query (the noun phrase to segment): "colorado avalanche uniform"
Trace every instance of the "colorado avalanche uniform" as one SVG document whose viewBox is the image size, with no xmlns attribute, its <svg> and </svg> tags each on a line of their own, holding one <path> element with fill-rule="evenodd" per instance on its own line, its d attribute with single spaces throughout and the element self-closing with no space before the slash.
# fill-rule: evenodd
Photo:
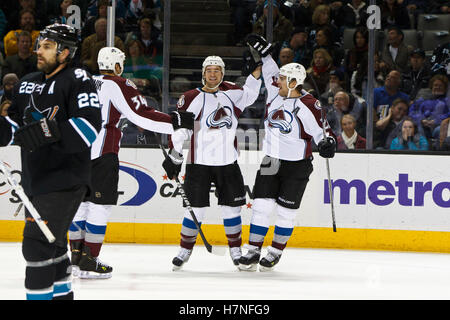
<svg viewBox="0 0 450 320">
<path fill-rule="evenodd" d="M 261 248 L 268 230 L 270 221 L 270 213 L 275 210 L 277 214 L 273 240 L 269 252 L 279 257 L 293 231 L 295 215 L 298 209 L 310 175 L 313 171 L 312 160 L 312 139 L 317 145 L 323 137 L 323 133 L 320 102 L 303 89 L 300 97 L 284 97 L 279 95 L 279 90 L 276 80 L 279 75 L 279 69 L 273 58 L 269 55 L 262 58 L 263 64 L 262 71 L 268 94 L 264 121 L 265 125 L 265 136 L 263 142 L 263 150 L 266 156 L 257 174 L 253 190 L 254 198 L 250 227 L 249 244 L 257 248 Z M 335 136 L 325 119 L 327 135 Z"/>
<path fill-rule="evenodd" d="M 193 131 L 184 129 L 177 130 L 171 137 L 171 146 L 181 154 L 183 143 L 186 139 L 190 139 L 190 148 L 186 162 L 186 172 L 184 184 L 185 191 L 199 223 L 203 220 L 205 210 L 209 205 L 209 198 L 211 183 L 215 184 L 218 203 L 221 207 L 226 234 L 230 248 L 241 246 L 241 225 L 240 206 L 246 203 L 243 178 L 237 163 L 238 153 L 236 139 L 236 130 L 240 115 L 245 108 L 255 102 L 259 94 L 261 80 L 250 75 L 242 88 L 228 82 L 223 82 L 215 93 L 208 93 L 199 88 L 185 92 L 178 101 L 178 109 L 193 112 L 196 120 Z M 189 212 L 185 211 L 184 219 L 182 223 L 180 247 L 187 249 L 193 249 L 198 232 Z"/>
<path fill-rule="evenodd" d="M 223 82 L 219 87 L 217 93 L 208 93 L 198 88 L 185 92 L 180 98 L 177 105 L 180 110 L 186 110 L 194 113 L 196 121 L 194 131 L 183 129 L 178 130 L 172 135 L 171 139 L 174 149 L 182 154 L 183 141 L 190 138 L 191 146 L 187 159 L 188 163 L 192 163 L 213 166 L 218 166 L 230 164 L 237 160 L 238 154 L 236 139 L 236 131 L 239 117 L 244 109 L 255 102 L 259 94 L 259 89 L 261 85 L 261 80 L 257 80 L 252 76 L 248 76 L 243 88 L 228 82 Z"/>
<path fill-rule="evenodd" d="M 173 134 L 171 117 L 148 106 L 146 100 L 137 89 L 133 82 L 124 78 L 117 76 L 102 75 L 93 77 L 98 93 L 102 116 L 102 126 L 97 138 L 93 143 L 91 152 L 92 164 L 92 185 L 93 191 L 81 205 L 69 229 L 69 236 L 72 246 L 79 246 L 79 242 L 83 241 L 83 245 L 90 248 L 90 254 L 94 257 L 98 257 L 106 231 L 107 222 L 112 206 L 117 204 L 118 196 L 119 164 L 118 155 L 122 133 L 118 126 L 120 119 L 126 118 L 136 125 L 147 130 L 168 134 Z"/>
</svg>

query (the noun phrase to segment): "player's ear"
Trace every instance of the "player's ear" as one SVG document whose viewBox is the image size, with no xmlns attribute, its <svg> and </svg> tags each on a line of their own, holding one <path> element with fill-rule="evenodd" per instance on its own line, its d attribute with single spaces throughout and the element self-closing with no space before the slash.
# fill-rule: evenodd
<svg viewBox="0 0 450 320">
<path fill-rule="evenodd" d="M 120 75 L 122 74 L 122 70 L 120 65 L 121 64 L 117 63 L 115 65 L 115 73 L 116 75 Z"/>
<path fill-rule="evenodd" d="M 70 53 L 69 49 L 68 48 L 64 48 L 66 49 L 63 49 L 57 57 L 58 61 L 61 63 L 62 63 L 66 62 L 68 57 L 69 57 Z"/>
</svg>

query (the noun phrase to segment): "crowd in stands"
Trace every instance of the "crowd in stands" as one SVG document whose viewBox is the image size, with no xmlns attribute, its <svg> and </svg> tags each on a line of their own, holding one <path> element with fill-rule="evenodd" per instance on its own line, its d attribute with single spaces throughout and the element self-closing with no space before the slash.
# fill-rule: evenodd
<svg viewBox="0 0 450 320">
<path fill-rule="evenodd" d="M 450 0 L 377 0 L 381 15 L 381 30 L 376 31 L 375 57 L 373 62 L 375 79 L 373 114 L 373 149 L 450 150 L 450 85 Z M 330 124 L 338 136 L 338 149 L 366 149 L 367 85 L 369 31 L 366 26 L 369 0 L 273 0 L 273 56 L 280 66 L 292 62 L 302 63 L 308 73 L 303 88 L 316 96 L 326 110 Z M 0 3 L 0 25 L 1 103 L 9 100 L 12 86 L 25 74 L 36 71 L 36 57 L 33 51 L 36 38 L 43 27 L 54 22 L 67 23 L 72 13 L 66 9 L 75 4 L 81 9 L 80 44 L 74 63 L 94 74 L 98 74 L 97 59 L 98 52 L 106 43 L 106 23 L 108 0 L 19 0 Z M 160 100 L 161 94 L 163 44 L 160 0 L 116 0 L 115 45 L 126 53 L 123 76 L 132 80 L 145 95 Z M 245 46 L 245 38 L 250 32 L 266 36 L 268 9 L 268 0 L 228 0 L 232 15 L 234 46 Z M 429 31 L 423 21 L 443 21 L 442 27 L 433 30 L 432 36 L 439 38 L 435 44 L 425 41 Z M 141 141 L 145 135 L 137 129 L 131 140 Z M 417 31 L 417 38 L 411 38 L 411 31 Z"/>
<path fill-rule="evenodd" d="M 381 20 L 381 29 L 375 32 L 374 72 L 373 139 L 373 148 L 391 150 L 450 150 L 450 131 L 448 126 L 450 115 L 450 0 L 378 0 L 375 4 L 380 8 Z M 369 33 L 367 26 L 369 0 L 273 0 L 273 41 L 275 45 L 272 55 L 280 66 L 292 62 L 302 63 L 308 73 L 303 88 L 317 97 L 326 109 L 329 123 L 338 137 L 338 149 L 366 149 L 367 85 Z M 235 26 L 235 45 L 244 47 L 246 34 L 255 33 L 266 36 L 267 20 L 269 0 L 230 0 Z M 426 22 L 441 21 L 431 34 L 434 38 L 430 40 L 430 34 Z"/>
<path fill-rule="evenodd" d="M 10 103 L 12 88 L 25 74 L 36 71 L 37 58 L 34 52 L 35 41 L 40 31 L 46 26 L 53 23 L 68 23 L 76 27 L 77 23 L 72 16 L 75 12 L 67 9 L 72 5 L 76 5 L 80 9 L 79 34 L 80 44 L 75 57 L 74 65 L 85 68 L 92 74 L 98 74 L 97 56 L 100 49 L 106 45 L 107 20 L 107 8 L 110 4 L 110 0 L 19 0 L 17 1 L 2 1 L 0 5 L 0 102 L 2 113 L 6 111 Z M 161 8 L 161 0 L 116 0 L 115 18 L 116 16 L 114 45 L 126 53 L 123 76 L 133 80 L 145 96 L 160 100 L 161 94 L 163 43 L 162 39 Z M 143 141 L 141 132 L 137 130 L 137 141 Z"/>
</svg>

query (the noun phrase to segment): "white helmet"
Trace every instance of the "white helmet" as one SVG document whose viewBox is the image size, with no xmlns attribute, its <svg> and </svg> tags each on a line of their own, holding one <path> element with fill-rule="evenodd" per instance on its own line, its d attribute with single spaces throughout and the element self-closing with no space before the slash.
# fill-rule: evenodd
<svg viewBox="0 0 450 320">
<path fill-rule="evenodd" d="M 205 80 L 204 76 L 205 72 L 207 66 L 219 66 L 221 69 L 222 74 L 222 78 L 219 84 L 215 87 L 209 89 L 214 89 L 218 87 L 222 82 L 225 74 L 225 65 L 221 57 L 217 56 L 208 56 L 204 61 L 202 65 L 202 84 L 205 85 Z"/>
<path fill-rule="evenodd" d="M 307 75 L 304 66 L 300 64 L 296 63 L 290 63 L 281 67 L 280 70 L 279 74 L 286 77 L 287 83 L 295 79 L 297 83 L 297 85 L 303 85 L 304 81 L 305 80 Z"/>
<path fill-rule="evenodd" d="M 125 58 L 125 54 L 119 49 L 115 47 L 103 47 L 99 52 L 97 62 L 98 62 L 99 70 L 107 70 L 111 71 L 115 73 L 115 66 L 117 62 L 119 64 L 121 69 L 120 74 L 116 74 L 119 76 L 123 73 L 123 66 Z"/>
</svg>

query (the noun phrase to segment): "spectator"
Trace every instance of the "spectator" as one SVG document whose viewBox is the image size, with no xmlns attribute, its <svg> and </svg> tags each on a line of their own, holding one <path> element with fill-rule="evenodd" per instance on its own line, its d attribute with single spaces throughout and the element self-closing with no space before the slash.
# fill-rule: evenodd
<svg viewBox="0 0 450 320">
<path fill-rule="evenodd" d="M 27 31 L 31 33 L 32 39 L 32 43 L 34 44 L 39 34 L 39 30 L 35 30 L 35 24 L 34 13 L 29 9 L 25 9 L 20 12 L 20 29 L 16 30 L 12 30 L 8 32 L 4 38 L 4 44 L 5 56 L 11 56 L 18 53 L 18 49 L 17 42 L 18 35 L 23 31 Z M 30 50 L 31 53 L 31 47 Z"/>
<path fill-rule="evenodd" d="M 16 74 L 11 73 L 3 75 L 3 79 L 2 83 L 3 89 L 3 94 L 1 98 L 0 103 L 4 102 L 6 100 L 12 100 L 13 90 L 14 86 L 19 82 L 19 80 Z"/>
<path fill-rule="evenodd" d="M 408 101 L 399 98 L 394 100 L 391 108 L 389 108 L 387 116 L 376 121 L 373 132 L 373 147 L 377 149 L 389 149 L 393 138 L 397 136 L 401 128 L 400 123 L 404 120 L 408 113 Z"/>
<path fill-rule="evenodd" d="M 292 22 L 293 20 L 293 11 L 290 7 L 284 4 L 288 1 L 284 0 L 272 0 L 273 5 L 277 6 L 279 14 L 280 13 L 286 18 Z M 264 13 L 264 9 L 266 8 L 268 0 L 257 0 L 255 8 L 256 20 L 260 18 Z"/>
<path fill-rule="evenodd" d="M 36 29 L 39 30 L 43 29 L 48 24 L 47 9 L 47 1 L 39 0 L 37 7 L 36 4 L 36 0 L 20 0 L 16 2 L 18 2 L 19 6 L 16 5 L 14 9 L 8 15 L 8 30 L 14 30 L 22 28 L 21 23 L 21 13 L 25 10 L 30 11 L 33 13 Z M 14 2 L 10 0 L 10 5 L 14 5 L 11 2 Z"/>
<path fill-rule="evenodd" d="M 424 0 L 398 0 L 399 4 L 403 4 L 406 8 L 409 14 L 413 16 L 414 18 L 414 23 L 413 28 L 417 28 L 417 23 L 419 14 L 423 14 L 428 12 L 429 2 L 430 1 Z"/>
<path fill-rule="evenodd" d="M 400 29 L 411 29 L 411 25 L 409 15 L 407 10 L 405 6 L 401 4 L 398 4 L 397 0 L 383 0 L 383 1 L 380 7 L 381 11 L 381 27 L 384 29 L 389 28 L 394 26 Z"/>
<path fill-rule="evenodd" d="M 430 13 L 439 14 L 446 14 L 450 13 L 450 1 L 446 0 L 431 0 L 429 4 L 430 8 Z"/>
<path fill-rule="evenodd" d="M 141 42 L 136 39 L 132 39 L 126 43 L 126 50 L 125 48 L 126 59 L 124 63 L 124 70 L 123 77 L 130 79 L 137 85 L 139 90 L 145 95 L 155 96 L 154 91 L 159 92 L 160 84 L 162 77 L 162 67 L 155 63 L 150 56 L 144 55 L 144 48 Z"/>
<path fill-rule="evenodd" d="M 107 18 L 107 8 L 109 5 L 109 0 L 99 0 L 97 7 L 97 15 L 88 18 L 82 29 L 81 34 L 82 39 L 83 39 L 95 33 L 95 22 L 100 18 Z M 120 37 L 125 32 L 123 20 L 116 18 L 115 25 L 115 31 L 116 35 Z M 117 13 L 117 8 L 116 11 Z"/>
<path fill-rule="evenodd" d="M 439 139 L 438 143 L 439 143 L 438 147 L 435 149 L 442 151 L 450 151 L 450 128 L 449 121 L 450 123 L 450 118 L 446 118 L 448 119 L 445 119 L 441 122 Z"/>
<path fill-rule="evenodd" d="M 387 35 L 387 43 L 382 52 L 381 58 L 382 62 L 380 66 L 383 71 L 387 72 L 394 69 L 399 71 L 403 73 L 407 72 L 408 62 L 412 49 L 403 43 L 404 35 L 402 31 L 397 27 L 389 27 Z"/>
<path fill-rule="evenodd" d="M 4 117 L 8 116 L 8 115 L 7 111 L 11 104 L 11 101 L 9 100 L 4 100 L 0 105 L 0 116 Z"/>
<path fill-rule="evenodd" d="M 448 42 L 438 46 L 433 52 L 433 54 L 431 58 L 431 70 L 433 75 L 438 74 L 442 74 L 446 75 L 450 80 L 450 42 Z"/>
<path fill-rule="evenodd" d="M 350 75 L 357 70 L 358 65 L 362 63 L 367 61 L 368 51 L 368 31 L 366 27 L 358 27 L 355 31 L 353 35 L 353 48 L 347 51 L 345 58 L 344 67 L 346 73 Z M 367 68 L 367 63 L 364 67 Z"/>
<path fill-rule="evenodd" d="M 294 61 L 294 53 L 292 49 L 287 47 L 280 50 L 279 59 L 279 67 L 280 67 L 286 64 L 291 63 Z"/>
<path fill-rule="evenodd" d="M 282 42 L 288 39 L 291 34 L 293 30 L 293 25 L 291 21 L 284 16 L 279 11 L 279 6 L 277 2 L 273 0 L 273 42 Z M 264 3 L 264 7 L 263 14 L 253 25 L 253 33 L 255 33 L 264 36 L 266 35 L 266 23 L 268 12 L 268 4 L 267 0 Z"/>
<path fill-rule="evenodd" d="M 294 14 L 293 23 L 294 27 L 309 27 L 312 23 L 312 17 L 313 9 L 308 0 L 299 0 L 298 3 L 293 6 L 293 16 Z"/>
<path fill-rule="evenodd" d="M 328 108 L 326 117 L 329 124 L 335 134 L 338 135 L 342 132 L 341 123 L 342 116 L 346 114 L 351 114 L 356 120 L 359 116 L 359 110 L 354 110 L 353 105 L 354 101 L 351 101 L 350 97 L 345 91 L 340 91 L 335 94 L 333 104 L 331 108 Z"/>
<path fill-rule="evenodd" d="M 448 80 L 446 76 L 442 75 L 434 75 L 430 81 L 430 86 L 432 94 L 432 99 L 417 99 L 411 106 L 409 112 L 409 116 L 417 123 L 422 125 L 424 129 L 426 137 L 429 138 L 438 139 L 439 135 L 440 125 L 442 121 L 450 116 L 450 97 L 446 97 L 446 94 L 448 86 Z"/>
<path fill-rule="evenodd" d="M 146 8 L 146 2 L 148 1 L 142 0 L 130 0 L 126 10 L 125 17 L 126 23 L 129 25 L 133 25 L 137 24 L 140 19 L 143 18 L 144 12 Z"/>
<path fill-rule="evenodd" d="M 427 88 L 431 77 L 431 75 L 429 67 L 425 65 L 425 53 L 422 49 L 418 48 L 411 53 L 410 60 L 410 66 L 407 72 L 402 75 L 402 86 L 401 84 L 402 91 L 408 94 L 411 100 L 414 100 L 418 94 L 419 90 Z"/>
<path fill-rule="evenodd" d="M 410 14 L 411 12 L 416 18 L 418 14 L 420 14 L 428 12 L 429 1 L 425 0 L 398 0 L 399 3 L 404 5 Z"/>
<path fill-rule="evenodd" d="M 316 7 L 313 12 L 312 19 L 312 25 L 308 29 L 308 36 L 309 46 L 312 47 L 314 46 L 317 30 L 323 27 L 328 27 L 331 32 L 331 43 L 340 43 L 340 34 L 337 28 L 331 21 L 331 10 L 329 6 L 321 4 Z"/>
<path fill-rule="evenodd" d="M 338 27 L 343 28 L 355 28 L 361 26 L 366 26 L 367 16 L 368 18 L 367 9 L 367 5 L 365 1 L 359 0 L 351 0 L 344 5 L 340 7 L 336 16 L 335 22 Z"/>
<path fill-rule="evenodd" d="M 428 141 L 424 136 L 419 133 L 417 126 L 411 118 L 407 118 L 402 121 L 401 127 L 401 131 L 396 138 L 393 139 L 390 146 L 390 150 L 428 150 Z"/>
<path fill-rule="evenodd" d="M 37 71 L 37 58 L 35 54 L 31 53 L 32 43 L 31 34 L 27 31 L 22 31 L 18 36 L 18 53 L 14 55 L 6 57 L 2 67 L 2 74 L 12 73 L 16 74 L 18 78 L 22 78 L 26 74 Z"/>
<path fill-rule="evenodd" d="M 386 78 L 384 87 L 374 88 L 374 107 L 376 111 L 377 119 L 385 118 L 388 114 L 389 109 L 395 99 L 400 98 L 404 100 L 409 101 L 409 96 L 405 93 L 400 91 L 399 89 L 401 82 L 401 74 L 396 70 L 392 70 Z"/>
<path fill-rule="evenodd" d="M 341 124 L 342 132 L 337 138 L 337 150 L 360 149 L 366 149 L 366 139 L 359 135 L 355 129 L 356 125 L 356 121 L 354 117 L 350 114 L 344 114 L 341 119 Z"/>
<path fill-rule="evenodd" d="M 367 85 L 368 79 L 367 75 L 368 67 L 368 56 L 365 56 L 361 62 L 358 66 L 356 71 L 353 74 L 350 83 L 351 93 L 367 101 Z M 374 77 L 375 79 L 374 88 L 377 88 L 383 86 L 386 78 L 385 73 L 381 70 L 380 65 L 380 57 L 376 52 L 374 55 Z"/>
<path fill-rule="evenodd" d="M 97 59 L 99 50 L 106 46 L 106 38 L 107 20 L 104 18 L 99 18 L 95 24 L 95 28 L 96 32 L 83 40 L 81 48 L 81 63 L 90 73 L 95 74 L 99 73 L 98 68 Z M 121 39 L 116 35 L 114 41 L 114 46 L 118 48 L 123 51 L 125 51 L 124 45 Z"/>
<path fill-rule="evenodd" d="M 307 90 L 313 89 L 317 91 L 317 95 L 320 96 L 324 92 L 329 81 L 330 72 L 332 68 L 332 59 L 329 53 L 323 48 L 318 48 L 313 53 L 313 59 L 311 63 L 311 67 L 307 71 L 307 76 L 306 80 L 304 84 L 304 89 Z"/>
<path fill-rule="evenodd" d="M 138 22 L 139 30 L 137 37 L 140 40 L 144 47 L 144 54 L 149 57 L 153 59 L 154 63 L 158 64 L 158 65 L 162 66 L 162 59 L 163 43 L 161 39 L 161 33 L 158 29 L 154 27 L 152 22 L 150 18 L 143 18 Z"/>
<path fill-rule="evenodd" d="M 322 48 L 326 49 L 333 59 L 333 64 L 335 68 L 339 68 L 342 64 L 344 59 L 345 53 L 339 44 L 333 43 L 332 40 L 331 30 L 327 27 L 322 27 L 316 30 L 315 42 L 312 49 L 314 51 L 315 49 Z"/>
<path fill-rule="evenodd" d="M 307 45 L 307 37 L 308 35 L 304 27 L 296 27 L 292 33 L 290 38 L 279 45 L 278 48 L 292 48 L 294 55 L 293 62 L 299 63 L 305 66 L 309 66 L 311 62 L 312 56 L 312 52 Z M 274 49 L 275 57 L 279 54 L 277 52 L 281 49 Z M 280 62 L 278 59 L 278 65 Z"/>
<path fill-rule="evenodd" d="M 336 69 L 330 71 L 329 79 L 329 83 L 328 83 L 324 93 L 322 93 L 319 100 L 323 106 L 331 106 L 333 103 L 335 94 L 340 91 L 346 91 L 345 88 L 344 74 L 340 71 Z"/>
<path fill-rule="evenodd" d="M 71 14 L 67 12 L 68 7 L 72 5 L 74 1 L 70 0 L 58 0 L 59 6 L 58 5 L 59 10 L 57 14 L 52 16 L 51 15 L 50 22 L 51 24 L 56 23 L 67 24 L 67 20 Z"/>
</svg>

